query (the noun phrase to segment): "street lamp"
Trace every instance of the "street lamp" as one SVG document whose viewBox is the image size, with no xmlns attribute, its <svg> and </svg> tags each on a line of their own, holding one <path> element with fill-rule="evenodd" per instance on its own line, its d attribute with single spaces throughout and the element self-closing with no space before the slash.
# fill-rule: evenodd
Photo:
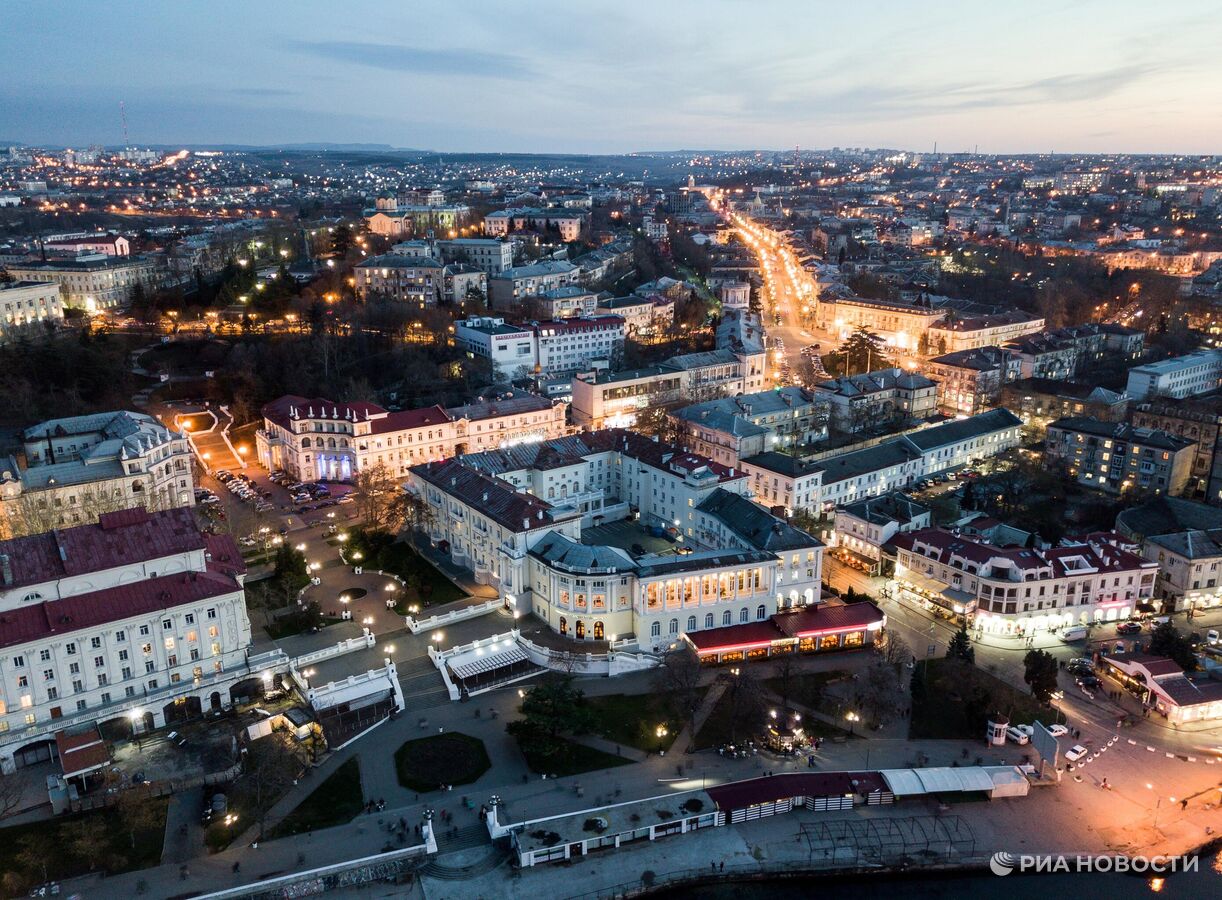
<svg viewBox="0 0 1222 900">
<path fill-rule="evenodd" d="M 846 714 L 846 719 L 849 723 L 851 736 L 855 734 L 854 728 L 854 724 L 860 720 L 860 716 L 856 713 L 851 711 Z"/>
</svg>

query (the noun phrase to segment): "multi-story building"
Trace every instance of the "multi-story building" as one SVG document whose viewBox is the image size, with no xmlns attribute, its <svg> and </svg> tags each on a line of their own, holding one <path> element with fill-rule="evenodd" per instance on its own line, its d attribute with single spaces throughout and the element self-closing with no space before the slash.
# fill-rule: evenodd
<svg viewBox="0 0 1222 900">
<path fill-rule="evenodd" d="M 9 457 L 0 476 L 0 535 L 23 534 L 95 522 L 100 514 L 136 506 L 157 510 L 194 505 L 193 456 L 186 435 L 163 427 L 156 419 L 141 413 L 120 411 L 50 420 L 30 427 L 23 432 L 25 468 L 13 457 Z"/>
<path fill-rule="evenodd" d="M 469 353 L 491 359 L 496 377 L 502 379 L 511 379 L 528 375 L 557 375 L 587 369 L 598 362 L 606 366 L 616 365 L 623 354 L 624 322 L 619 316 L 601 316 L 592 318 L 573 318 L 513 325 L 498 317 L 476 317 L 458 322 L 455 327 L 455 343 Z"/>
<path fill-rule="evenodd" d="M 485 234 L 491 237 L 497 237 L 525 229 L 532 229 L 544 232 L 554 232 L 564 243 L 578 240 L 586 218 L 584 214 L 570 209 L 540 208 L 522 208 L 501 210 L 490 213 L 485 217 L 483 225 Z"/>
<path fill-rule="evenodd" d="M 497 307 L 511 306 L 527 298 L 541 295 L 551 290 L 577 284 L 582 270 L 571 263 L 563 260 L 545 260 L 530 265 L 511 267 L 489 278 L 489 290 L 490 306 Z"/>
<path fill-rule="evenodd" d="M 674 323 L 674 314 L 675 302 L 672 298 L 661 295 L 642 296 L 634 294 L 624 297 L 603 299 L 598 302 L 598 311 L 602 313 L 618 315 L 625 319 L 628 335 L 650 336 L 665 331 Z"/>
<path fill-rule="evenodd" d="M 130 256 L 130 243 L 127 238 L 111 233 L 100 232 L 98 233 L 81 233 L 58 235 L 48 238 L 43 244 L 44 249 L 50 253 L 56 253 L 76 255 L 83 253 L 113 256 Z"/>
<path fill-rule="evenodd" d="M 39 326 L 55 326 L 62 323 L 64 316 L 62 299 L 57 284 L 18 281 L 14 282 L 0 282 L 0 342 L 22 335 Z"/>
<path fill-rule="evenodd" d="M 814 394 L 827 400 L 830 406 L 832 424 L 837 430 L 853 433 L 895 421 L 920 421 L 936 415 L 938 385 L 926 377 L 896 367 L 852 376 L 840 377 L 816 384 L 811 389 Z"/>
<path fill-rule="evenodd" d="M 708 401 L 681 408 L 670 414 L 680 433 L 679 442 L 690 451 L 729 466 L 738 466 L 741 459 L 781 447 L 806 445 L 826 438 L 829 410 L 826 400 L 800 387 L 788 386 L 774 390 Z"/>
<path fill-rule="evenodd" d="M 625 334 L 624 320 L 618 316 L 600 316 L 588 318 L 579 317 L 531 323 L 536 349 L 535 372 L 544 375 L 566 374 L 589 368 L 596 362 L 603 362 L 613 368 L 619 365 L 623 355 Z"/>
<path fill-rule="evenodd" d="M 894 561 L 894 548 L 889 546 L 894 536 L 900 533 L 927 528 L 932 525 L 932 510 L 897 489 L 874 497 L 867 497 L 835 509 L 833 555 L 855 567 L 863 568 L 871 574 L 879 574 L 888 556 Z"/>
<path fill-rule="evenodd" d="M 493 366 L 493 375 L 501 381 L 525 376 L 534 372 L 537 354 L 535 334 L 529 325 L 507 324 L 503 317 L 475 316 L 455 323 L 455 344 L 472 355 L 489 359 Z"/>
<path fill-rule="evenodd" d="M 557 437 L 565 433 L 565 404 L 522 392 L 509 392 L 498 397 L 444 410 L 440 405 L 395 413 L 367 402 L 336 403 L 330 400 L 287 395 L 263 407 L 264 426 L 256 433 L 256 450 L 259 463 L 269 470 L 281 469 L 300 481 L 348 481 L 356 472 L 384 465 L 395 477 L 405 477 L 412 466 L 466 453 Z"/>
<path fill-rule="evenodd" d="M 715 335 L 716 350 L 678 355 L 658 366 L 627 372 L 580 373 L 573 380 L 573 415 L 576 424 L 596 428 L 608 426 L 630 426 L 635 423 L 637 413 L 647 407 L 671 405 L 682 399 L 701 401 L 740 394 L 754 394 L 763 390 L 766 379 L 767 355 L 763 346 L 763 330 L 754 314 L 732 310 L 727 312 Z"/>
<path fill-rule="evenodd" d="M 1159 564 L 1159 574 L 1156 584 L 1156 596 L 1162 601 L 1164 613 L 1216 608 L 1222 604 L 1222 527 L 1207 530 L 1193 529 L 1149 536 L 1142 543 L 1142 556 Z"/>
<path fill-rule="evenodd" d="M 1088 539 L 1047 549 L 1000 547 L 937 527 L 897 534 L 892 540 L 896 548 L 895 588 L 897 595 L 929 607 L 937 607 L 969 619 L 974 627 L 985 632 L 1029 634 L 1068 627 L 1127 619 L 1153 596 L 1158 565 L 1110 541 L 1107 535 L 1092 535 Z"/>
<path fill-rule="evenodd" d="M 230 536 L 204 534 L 187 508 L 153 512 L 138 508 L 106 513 L 95 523 L 0 541 L 0 765 L 5 773 L 52 757 L 58 752 L 66 774 L 81 774 L 104 767 L 110 760 L 103 744 L 87 765 L 65 759 L 63 739 L 117 719 L 124 730 L 142 731 L 211 709 L 229 708 L 231 687 L 251 674 L 251 633 L 243 591 L 245 568 L 238 548 Z"/>
<path fill-rule="evenodd" d="M 127 307 L 137 284 L 147 290 L 153 290 L 163 282 L 166 272 L 151 258 L 140 256 L 111 256 L 100 254 L 92 254 L 69 259 L 41 261 L 6 266 L 10 276 L 18 281 L 52 283 L 58 285 L 64 306 L 94 312 Z"/>
<path fill-rule="evenodd" d="M 1222 387 L 1222 349 L 1215 348 L 1202 350 L 1183 356 L 1138 366 L 1129 370 L 1126 391 L 1132 400 L 1141 400 L 1159 398 L 1181 398 L 1214 391 Z"/>
<path fill-rule="evenodd" d="M 579 639 L 616 640 L 635 635 L 640 644 L 659 649 L 688 633 L 768 618 L 780 608 L 818 603 L 823 545 L 816 539 L 774 517 L 741 495 L 746 482 L 741 473 L 620 428 L 581 434 L 539 445 L 474 455 L 412 469 L 413 489 L 429 504 L 431 539 L 459 565 L 472 569 L 478 582 L 496 585 L 507 605 L 522 613 L 532 613 L 561 634 Z M 635 513 L 643 524 L 667 532 L 686 552 L 651 553 L 636 545 L 630 550 L 583 540 L 582 527 L 630 518 Z"/>
<path fill-rule="evenodd" d="M 469 208 L 463 205 L 440 206 L 424 205 L 394 205 L 389 208 L 364 211 L 367 228 L 371 233 L 392 237 L 415 234 L 425 235 L 432 231 L 453 236 L 452 232 L 465 221 L 469 214 Z"/>
<path fill-rule="evenodd" d="M 1130 420 L 1135 427 L 1163 431 L 1195 442 L 1195 451 L 1189 482 L 1184 491 L 1184 496 L 1202 499 L 1209 504 L 1222 505 L 1222 393 L 1181 399 L 1153 399 L 1136 405 L 1131 411 Z"/>
<path fill-rule="evenodd" d="M 1139 490 L 1178 496 L 1188 484 L 1196 451 L 1196 442 L 1160 431 L 1078 417 L 1058 419 L 1048 425 L 1045 443 L 1045 456 L 1049 463 L 1063 466 L 1073 478 L 1083 485 L 1113 492 Z"/>
<path fill-rule="evenodd" d="M 436 306 L 445 294 L 444 265 L 430 257 L 384 254 L 363 261 L 354 267 L 353 274 L 355 281 L 354 289 L 357 299 L 364 302 L 372 298 L 388 299 L 419 304 L 423 306 Z"/>
<path fill-rule="evenodd" d="M 998 403 L 1023 419 L 1032 437 L 1042 440 L 1049 423 L 1063 417 L 1084 416 L 1114 423 L 1124 421 L 1128 413 L 1128 397 L 1122 392 L 1069 382 L 1040 379 L 1023 379 L 1004 386 Z"/>
<path fill-rule="evenodd" d="M 436 241 L 437 248 L 447 262 L 465 263 L 481 270 L 491 276 L 502 273 L 513 266 L 514 248 L 512 242 L 490 238 L 456 238 Z"/>
<path fill-rule="evenodd" d="M 1016 311 L 1008 311 L 988 315 L 968 318 L 954 317 L 933 325 L 928 329 L 927 340 L 931 351 L 941 354 L 990 347 L 997 347 L 1027 334 L 1042 331 L 1045 319 Z"/>
<path fill-rule="evenodd" d="M 975 416 L 930 427 L 859 450 L 807 461 L 773 451 L 742 460 L 742 469 L 751 476 L 751 488 L 756 500 L 769 506 L 784 507 L 788 515 L 797 509 L 817 514 L 868 497 L 905 489 L 926 476 L 965 467 L 1019 445 L 1022 421 L 1005 409 L 995 409 Z"/>
<path fill-rule="evenodd" d="M 598 310 L 597 294 L 575 285 L 548 290 L 531 301 L 542 310 L 542 317 L 549 319 L 561 319 L 577 317 L 593 317 L 597 315 L 609 315 L 604 311 Z"/>
<path fill-rule="evenodd" d="M 1005 385 L 1019 379 L 1021 366 L 1019 356 L 996 346 L 957 351 L 933 358 L 929 362 L 929 373 L 937 382 L 937 401 L 939 409 L 947 415 L 974 415 L 996 404 Z"/>
<path fill-rule="evenodd" d="M 820 299 L 816 306 L 816 320 L 819 328 L 832 333 L 842 340 L 860 327 L 882 337 L 889 346 L 908 352 L 916 352 L 928 329 L 947 315 L 945 310 L 894 301 L 852 297 Z"/>
</svg>

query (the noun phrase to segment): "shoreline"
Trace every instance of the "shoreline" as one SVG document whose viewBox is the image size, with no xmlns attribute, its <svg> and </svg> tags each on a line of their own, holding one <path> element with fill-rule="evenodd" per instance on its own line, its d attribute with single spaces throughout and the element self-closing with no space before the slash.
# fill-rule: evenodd
<svg viewBox="0 0 1222 900">
<path fill-rule="evenodd" d="M 664 897 L 669 892 L 700 886 L 721 887 L 744 883 L 798 882 L 816 879 L 840 879 L 847 882 L 858 881 L 863 883 L 879 879 L 920 881 L 951 877 L 971 878 L 992 874 L 988 857 L 981 857 L 971 862 L 919 864 L 913 865 L 881 864 L 874 866 L 847 866 L 836 868 L 820 868 L 812 866 L 782 866 L 770 869 L 749 868 L 745 867 L 727 873 L 719 872 L 694 871 L 688 876 L 681 876 L 665 882 L 616 892 L 616 897 Z M 1200 845 L 1181 854 L 1150 854 L 1187 859 L 1199 859 L 1222 853 L 1222 836 L 1215 836 Z M 1039 854 L 1050 855 L 1135 858 L 1145 854 L 1071 852 L 1063 854 Z M 1019 878 L 1032 878 L 1056 874 L 1069 875 L 1088 874 L 1073 872 L 1014 872 Z M 1136 878 L 1149 877 L 1150 872 L 1115 872 L 1107 874 Z M 609 890 L 615 891 L 620 885 L 598 890 L 600 896 Z"/>
</svg>

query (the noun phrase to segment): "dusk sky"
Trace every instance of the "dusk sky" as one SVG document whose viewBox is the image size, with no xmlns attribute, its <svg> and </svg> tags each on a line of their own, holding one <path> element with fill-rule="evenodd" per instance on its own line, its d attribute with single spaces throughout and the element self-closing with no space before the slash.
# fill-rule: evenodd
<svg viewBox="0 0 1222 900">
<path fill-rule="evenodd" d="M 586 2 L 359 2 L 351 0 L 60 3 L 4 2 L 4 52 L 0 54 L 0 141 L 73 145 L 122 143 L 119 103 L 125 100 L 132 144 L 366 142 L 449 151 L 611 152 L 688 148 L 716 149 L 860 146 L 1000 152 L 1222 152 L 1222 20 L 1216 0 L 1159 4 L 1116 2 L 742 2 Z"/>
</svg>

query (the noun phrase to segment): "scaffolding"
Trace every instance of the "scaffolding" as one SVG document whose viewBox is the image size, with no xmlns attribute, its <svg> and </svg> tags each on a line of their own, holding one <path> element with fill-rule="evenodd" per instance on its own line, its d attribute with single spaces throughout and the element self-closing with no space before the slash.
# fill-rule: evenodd
<svg viewBox="0 0 1222 900">
<path fill-rule="evenodd" d="M 925 865 L 960 861 L 975 855 L 976 841 L 972 830 L 961 817 L 953 815 L 926 815 L 905 818 L 845 819 L 802 823 L 799 828 L 799 839 L 804 840 L 808 848 L 808 860 L 812 865 L 845 866 L 887 864 Z"/>
</svg>

